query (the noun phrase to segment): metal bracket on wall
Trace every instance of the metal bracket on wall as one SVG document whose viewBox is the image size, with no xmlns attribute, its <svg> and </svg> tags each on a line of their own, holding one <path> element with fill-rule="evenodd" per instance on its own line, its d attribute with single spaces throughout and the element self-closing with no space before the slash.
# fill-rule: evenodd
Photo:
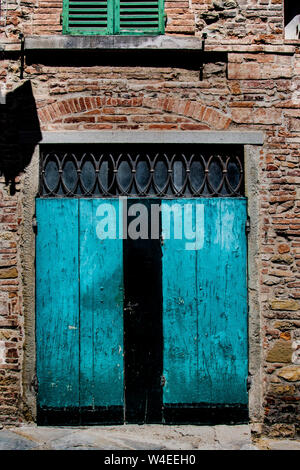
<svg viewBox="0 0 300 470">
<path fill-rule="evenodd" d="M 204 62 L 204 55 L 205 45 L 205 41 L 207 37 L 207 33 L 203 33 L 202 38 L 202 43 L 201 56 L 200 71 L 199 78 L 201 82 L 203 80 Z"/>
<path fill-rule="evenodd" d="M 20 53 L 21 51 L 20 58 L 20 79 L 23 79 L 24 75 L 24 71 L 25 53 L 25 38 L 22 32 L 21 34 L 20 32 L 19 37 L 19 38 L 21 42 L 21 46 Z"/>
<path fill-rule="evenodd" d="M 249 391 L 251 387 L 252 383 L 252 378 L 249 372 L 247 379 L 247 385 L 246 383 L 247 387 L 247 391 Z"/>
<path fill-rule="evenodd" d="M 250 223 L 250 218 L 248 215 L 245 225 L 245 231 L 247 235 L 250 233 L 251 226 Z"/>
</svg>

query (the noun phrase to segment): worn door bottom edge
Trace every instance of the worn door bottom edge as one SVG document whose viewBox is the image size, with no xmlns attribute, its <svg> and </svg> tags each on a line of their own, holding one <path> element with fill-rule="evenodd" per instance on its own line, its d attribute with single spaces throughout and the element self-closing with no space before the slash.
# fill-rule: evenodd
<svg viewBox="0 0 300 470">
<path fill-rule="evenodd" d="M 43 426 L 60 426 L 103 425 L 128 424 L 169 424 L 174 425 L 183 424 L 206 425 L 229 424 L 245 424 L 249 422 L 248 406 L 241 404 L 226 405 L 220 404 L 213 405 L 201 404 L 165 404 L 162 410 L 162 421 L 138 421 L 124 419 L 124 408 L 121 406 L 97 407 L 84 407 L 80 408 L 70 407 L 57 408 L 45 407 L 38 407 L 37 414 L 37 424 Z"/>
</svg>

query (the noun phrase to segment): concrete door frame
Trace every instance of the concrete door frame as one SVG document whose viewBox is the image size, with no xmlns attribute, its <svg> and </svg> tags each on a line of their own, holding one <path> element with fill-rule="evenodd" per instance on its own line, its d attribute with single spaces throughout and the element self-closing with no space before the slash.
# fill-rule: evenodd
<svg viewBox="0 0 300 470">
<path fill-rule="evenodd" d="M 259 163 L 260 149 L 264 141 L 264 132 L 240 131 L 172 131 L 160 132 L 138 131 L 63 131 L 61 132 L 46 132 L 42 133 L 42 139 L 36 148 L 31 161 L 22 176 L 22 195 L 24 223 L 21 230 L 21 256 L 23 291 L 23 306 L 25 337 L 22 381 L 23 385 L 23 413 L 26 421 L 36 421 L 36 351 L 35 328 L 35 232 L 33 228 L 33 223 L 35 215 L 35 200 L 38 193 L 39 177 L 40 145 L 47 144 L 59 144 L 148 143 L 180 144 L 243 145 L 245 160 L 245 195 L 248 200 L 248 213 L 251 223 L 251 228 L 248 238 L 248 300 L 249 312 L 248 321 L 249 371 L 251 378 L 251 386 L 249 392 L 249 415 L 251 423 L 262 423 L 262 402 L 263 398 L 262 377 L 262 349 L 260 305 L 259 293 L 260 287 L 259 283 L 260 261 L 259 255 L 260 249 L 259 237 L 260 229 L 259 210 L 260 206 L 259 197 Z"/>
</svg>

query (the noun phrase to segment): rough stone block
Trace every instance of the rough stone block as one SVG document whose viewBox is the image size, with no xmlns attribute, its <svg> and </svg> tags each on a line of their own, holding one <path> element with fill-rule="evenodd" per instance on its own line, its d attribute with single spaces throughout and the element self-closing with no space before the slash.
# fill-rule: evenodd
<svg viewBox="0 0 300 470">
<path fill-rule="evenodd" d="M 300 366 L 298 366 L 294 365 L 296 366 L 291 366 L 285 367 L 281 369 L 277 372 L 277 375 L 290 382 L 293 382 L 300 381 Z"/>
<path fill-rule="evenodd" d="M 280 341 L 276 341 L 272 348 L 268 351 L 267 356 L 266 358 L 267 362 L 278 363 L 289 363 L 291 362 L 292 354 L 292 343 L 284 340 L 278 340 Z"/>
<path fill-rule="evenodd" d="M 299 302 L 298 302 L 294 300 L 282 300 L 276 299 L 270 301 L 270 308 L 273 310 L 280 310 L 295 311 L 299 310 L 300 307 Z"/>
</svg>

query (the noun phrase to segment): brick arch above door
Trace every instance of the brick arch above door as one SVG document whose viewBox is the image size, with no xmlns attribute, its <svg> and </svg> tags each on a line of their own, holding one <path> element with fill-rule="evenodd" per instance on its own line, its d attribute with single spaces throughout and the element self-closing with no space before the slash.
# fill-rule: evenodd
<svg viewBox="0 0 300 470">
<path fill-rule="evenodd" d="M 73 129 L 130 129 L 169 130 L 226 130 L 230 126 L 231 120 L 228 116 L 216 109 L 196 100 L 168 98 L 169 97 L 159 98 L 135 97 L 130 98 L 117 97 L 95 96 L 76 97 L 60 100 L 39 108 L 38 112 L 41 126 L 44 130 Z"/>
</svg>

